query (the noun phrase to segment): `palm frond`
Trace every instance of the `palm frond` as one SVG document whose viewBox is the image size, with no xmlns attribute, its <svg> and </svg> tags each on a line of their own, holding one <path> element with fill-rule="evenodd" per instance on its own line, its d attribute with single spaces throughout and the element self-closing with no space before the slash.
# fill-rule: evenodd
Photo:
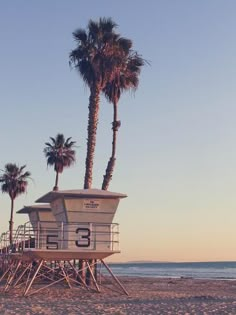
<svg viewBox="0 0 236 315">
<path fill-rule="evenodd" d="M 103 32 L 105 33 L 106 32 L 110 33 L 111 32 L 118 26 L 112 19 L 112 18 L 108 17 L 110 18 L 104 18 L 104 17 L 99 19 L 99 25 L 102 31 Z"/>
<path fill-rule="evenodd" d="M 6 163 L 4 172 L 0 177 L 0 182 L 2 183 L 1 188 L 2 192 L 4 193 L 8 193 L 11 198 L 14 199 L 20 194 L 25 192 L 28 184 L 28 180 L 32 174 L 28 171 L 23 172 L 26 167 L 26 165 L 20 166 L 15 165 L 17 164 L 11 163 Z"/>
<path fill-rule="evenodd" d="M 118 44 L 123 51 L 127 54 L 129 53 L 131 49 L 133 44 L 131 40 L 126 38 L 121 37 L 120 39 L 119 37 Z"/>
<path fill-rule="evenodd" d="M 54 166 L 54 170 L 59 173 L 63 172 L 64 167 L 68 167 L 72 165 L 75 161 L 75 150 L 72 149 L 75 145 L 76 141 L 71 141 L 72 137 L 68 137 L 66 140 L 64 136 L 65 135 L 58 133 L 55 138 L 50 137 L 53 143 L 52 144 L 48 143 L 44 143 L 47 145 L 44 149 L 44 153 L 47 160 L 47 165 L 50 166 Z"/>
<path fill-rule="evenodd" d="M 87 39 L 87 34 L 85 30 L 83 29 L 77 29 L 77 30 L 73 32 L 73 36 L 75 40 L 79 42 L 86 43 Z"/>
</svg>

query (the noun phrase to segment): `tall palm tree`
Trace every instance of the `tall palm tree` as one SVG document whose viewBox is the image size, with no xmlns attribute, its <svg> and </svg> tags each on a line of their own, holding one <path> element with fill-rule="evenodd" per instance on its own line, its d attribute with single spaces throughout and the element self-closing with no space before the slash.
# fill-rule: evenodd
<svg viewBox="0 0 236 315">
<path fill-rule="evenodd" d="M 70 65 L 73 65 L 80 75 L 90 90 L 89 105 L 87 147 L 86 166 L 84 182 L 84 188 L 87 189 L 92 187 L 92 179 L 93 165 L 96 142 L 96 136 L 98 121 L 100 94 L 108 82 L 112 80 L 115 72 L 121 63 L 123 56 L 131 48 L 131 41 L 121 37 L 115 32 L 116 24 L 109 18 L 100 18 L 98 22 L 90 20 L 87 29 L 79 29 L 74 32 L 73 36 L 76 42 L 77 46 L 70 54 Z"/>
<path fill-rule="evenodd" d="M 131 89 L 136 90 L 138 86 L 139 82 L 139 76 L 141 68 L 144 64 L 144 59 L 135 52 L 129 51 L 127 55 L 123 59 L 122 65 L 118 68 L 112 81 L 107 83 L 107 84 L 103 90 L 105 96 L 113 105 L 113 119 L 112 126 L 113 134 L 112 149 L 112 153 L 107 165 L 106 172 L 103 179 L 102 188 L 103 190 L 107 190 L 113 174 L 116 158 L 116 151 L 117 133 L 121 123 L 118 119 L 118 103 L 122 93 L 126 91 Z"/>
<path fill-rule="evenodd" d="M 5 165 L 5 170 L 4 168 L 3 173 L 0 177 L 1 189 L 3 193 L 8 193 L 10 197 L 11 201 L 11 208 L 9 224 L 9 231 L 10 245 L 12 245 L 13 239 L 13 222 L 14 202 L 15 198 L 19 195 L 26 192 L 27 184 L 28 186 L 28 181 L 27 181 L 30 177 L 31 173 L 25 170 L 26 165 L 20 166 L 20 167 L 15 164 L 9 163 Z"/>
<path fill-rule="evenodd" d="M 54 166 L 54 169 L 56 173 L 55 185 L 53 189 L 55 191 L 59 190 L 58 189 L 58 182 L 59 174 L 63 172 L 65 166 L 66 167 L 70 167 L 75 161 L 75 150 L 73 149 L 76 142 L 75 141 L 71 141 L 71 137 L 70 137 L 65 140 L 65 138 L 63 134 L 57 134 L 56 138 L 50 137 L 51 141 L 51 143 L 47 142 L 45 143 L 46 147 L 44 149 L 44 153 L 47 159 L 47 165 L 52 166 Z"/>
</svg>

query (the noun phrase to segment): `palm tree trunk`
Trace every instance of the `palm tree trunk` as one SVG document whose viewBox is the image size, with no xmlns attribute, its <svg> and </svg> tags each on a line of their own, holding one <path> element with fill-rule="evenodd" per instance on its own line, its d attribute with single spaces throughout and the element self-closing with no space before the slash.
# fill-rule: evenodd
<svg viewBox="0 0 236 315">
<path fill-rule="evenodd" d="M 88 128 L 86 129 L 88 130 L 87 147 L 86 168 L 84 182 L 84 189 L 88 189 L 92 187 L 92 183 L 93 167 L 94 157 L 96 142 L 96 137 L 98 121 L 99 107 L 100 94 L 100 90 L 99 86 L 96 86 L 91 88 L 91 92 L 89 102 Z M 87 275 L 86 280 L 89 284 L 91 280 L 91 274 Z"/>
<path fill-rule="evenodd" d="M 87 149 L 86 164 L 86 168 L 84 182 L 84 189 L 88 189 L 91 188 L 92 184 L 92 179 L 93 167 L 94 157 L 96 142 L 96 137 L 98 121 L 100 90 L 99 85 L 95 85 L 94 87 L 91 87 L 90 92 L 89 106 L 88 125 Z"/>
<path fill-rule="evenodd" d="M 58 191 L 58 185 L 59 173 L 60 172 L 56 171 L 56 176 L 55 185 L 53 189 L 53 191 Z"/>
<path fill-rule="evenodd" d="M 13 241 L 13 218 L 14 204 L 14 200 L 15 199 L 11 198 L 11 211 L 10 215 L 9 228 L 9 237 L 10 245 L 12 245 Z"/>
<path fill-rule="evenodd" d="M 117 103 L 116 100 L 113 104 L 113 120 L 112 127 L 113 133 L 112 150 L 112 154 L 108 162 L 105 175 L 104 176 L 102 187 L 102 190 L 107 190 L 109 186 L 110 180 L 111 182 L 113 172 L 114 170 L 116 158 L 115 159 L 116 153 L 117 134 L 117 133 L 120 123 L 117 119 Z"/>
</svg>

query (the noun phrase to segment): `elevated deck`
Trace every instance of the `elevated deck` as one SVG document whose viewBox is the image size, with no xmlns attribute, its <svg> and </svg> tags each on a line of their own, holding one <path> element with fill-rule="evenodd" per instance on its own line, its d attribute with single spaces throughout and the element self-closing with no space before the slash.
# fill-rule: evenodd
<svg viewBox="0 0 236 315">
<path fill-rule="evenodd" d="M 15 259 L 30 260 L 41 260 L 41 259 L 49 261 L 61 260 L 65 260 L 66 261 L 75 259 L 79 260 L 100 259 L 98 260 L 104 259 L 116 253 L 120 253 L 120 251 L 88 251 L 84 252 L 75 250 L 53 250 L 33 249 L 25 249 L 20 253 L 16 253 L 18 254 L 13 253 L 11 254 Z"/>
</svg>

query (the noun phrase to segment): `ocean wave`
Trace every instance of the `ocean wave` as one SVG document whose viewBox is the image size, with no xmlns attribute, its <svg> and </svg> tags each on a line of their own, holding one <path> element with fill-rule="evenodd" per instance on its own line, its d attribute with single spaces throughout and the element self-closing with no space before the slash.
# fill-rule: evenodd
<svg viewBox="0 0 236 315">
<path fill-rule="evenodd" d="M 125 276 L 153 277 L 163 277 L 178 278 L 185 277 L 189 278 L 208 279 L 236 279 L 236 262 L 205 262 L 200 263 L 133 263 L 111 264 L 112 269 L 115 274 Z"/>
</svg>

